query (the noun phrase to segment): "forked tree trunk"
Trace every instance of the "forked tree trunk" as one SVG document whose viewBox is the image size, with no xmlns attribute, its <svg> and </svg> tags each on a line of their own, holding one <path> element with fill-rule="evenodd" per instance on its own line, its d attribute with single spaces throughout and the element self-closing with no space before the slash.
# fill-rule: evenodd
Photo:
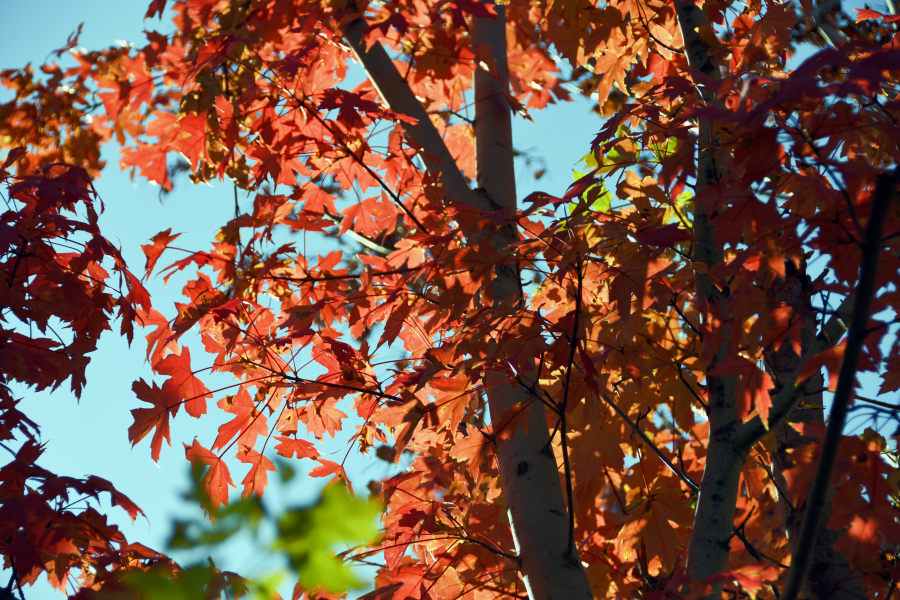
<svg viewBox="0 0 900 600">
<path fill-rule="evenodd" d="M 586 574 L 569 535 L 569 519 L 560 484 L 559 470 L 551 448 L 548 423 L 543 405 L 521 384 L 499 375 L 487 374 L 485 380 L 491 417 L 496 428 L 510 409 L 520 410 L 519 426 L 498 436 L 497 451 L 504 493 L 519 557 L 519 571 L 530 598 L 538 600 L 588 600 L 592 597 Z M 345 37 L 381 96 L 392 110 L 413 117 L 418 123 L 403 125 L 407 134 L 420 147 L 427 170 L 441 182 L 443 193 L 449 202 L 468 206 L 484 214 L 501 211 L 512 215 L 517 208 L 511 127 L 511 112 L 506 96 L 508 86 L 504 6 L 495 6 L 499 17 L 472 19 L 472 46 L 489 45 L 496 72 L 477 69 L 475 80 L 475 131 L 479 190 L 471 190 L 422 106 L 413 94 L 382 47 L 377 44 L 367 48 L 364 38 L 366 24 L 361 17 L 347 27 Z M 495 268 L 492 284 L 493 295 L 498 305 L 516 304 L 522 299 L 517 267 L 508 263 Z M 492 243 L 498 250 L 515 241 L 515 229 L 510 227 L 490 234 Z M 529 372 L 520 374 L 527 381 Z"/>
<path fill-rule="evenodd" d="M 692 580 L 705 579 L 727 569 L 741 469 L 750 448 L 768 430 L 758 417 L 746 423 L 738 422 L 735 410 L 734 378 L 707 377 L 710 431 L 706 463 L 689 546 L 687 568 Z M 788 423 L 814 419 L 823 420 L 821 414 L 799 417 L 796 406 L 808 389 L 821 388 L 821 383 L 807 380 L 798 385 L 800 368 L 810 358 L 838 340 L 845 330 L 841 318 L 853 312 L 853 296 L 847 298 L 818 333 L 814 317 L 805 319 L 802 357 L 786 351 L 769 354 L 770 370 L 778 384 L 777 392 L 773 397 L 769 425 L 774 428 L 780 452 L 804 440 L 796 439 Z M 788 515 L 789 540 L 794 554 L 811 552 L 814 571 L 802 574 L 808 592 L 814 600 L 829 598 L 862 598 L 864 594 L 844 555 L 832 547 L 840 534 L 820 525 L 812 528 L 799 522 L 798 515 Z M 715 103 L 715 97 L 705 89 L 704 80 L 719 80 L 720 74 L 707 42 L 699 34 L 708 24 L 704 10 L 691 2 L 676 0 L 675 6 L 689 64 L 694 74 L 702 74 L 694 79 L 704 102 Z M 699 201 L 695 203 L 693 260 L 705 267 L 697 276 L 698 296 L 723 324 L 729 322 L 724 307 L 725 292 L 714 287 L 704 273 L 723 259 L 714 238 L 715 233 L 705 206 Z M 697 193 L 716 184 L 722 175 L 716 163 L 716 135 L 706 120 L 699 124 L 697 160 Z M 788 467 L 782 457 L 776 457 L 776 478 Z M 710 367 L 725 358 L 726 338 Z M 782 507 L 789 511 L 797 508 L 790 500 L 782 497 Z M 880 182 L 880 187 L 889 188 L 900 177 L 895 173 L 892 180 Z M 720 585 L 713 587 L 707 598 L 720 597 Z M 801 539 L 801 533 L 811 540 L 807 549 Z M 795 593 L 790 582 L 785 591 L 786 596 Z M 818 528 L 818 538 L 809 532 Z M 797 302 L 797 297 L 780 301 Z M 823 502 L 821 497 L 811 501 Z"/>
</svg>

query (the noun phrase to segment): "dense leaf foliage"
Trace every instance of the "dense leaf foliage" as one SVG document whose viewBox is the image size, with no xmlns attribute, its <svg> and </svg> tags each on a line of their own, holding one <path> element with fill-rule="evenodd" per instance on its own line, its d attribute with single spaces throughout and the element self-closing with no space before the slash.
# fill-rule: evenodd
<svg viewBox="0 0 900 600">
<path fill-rule="evenodd" d="M 131 442 L 148 441 L 155 461 L 179 412 L 220 423 L 216 438 L 184 444 L 188 460 L 207 467 L 202 481 L 214 509 L 229 502 L 232 487 L 248 496 L 264 494 L 276 455 L 309 462 L 309 476 L 350 482 L 343 463 L 320 453 L 319 441 L 352 429 L 352 448 L 402 466 L 398 473 L 368 486 L 384 508 L 382 536 L 346 557 L 378 565 L 371 598 L 496 598 L 534 594 L 557 563 L 598 597 L 780 596 L 792 562 L 809 598 L 889 598 L 896 587 L 898 472 L 892 430 L 840 435 L 847 402 L 895 412 L 897 403 L 853 392 L 857 369 L 879 374 L 879 395 L 894 395 L 900 385 L 896 328 L 900 266 L 898 48 L 895 17 L 867 9 L 853 22 L 837 10 L 803 2 L 538 2 L 285 0 L 193 1 L 171 5 L 175 33 L 148 33 L 145 46 L 72 53 L 78 65 L 2 73 L 15 98 L 0 110 L 4 144 L 28 149 L 8 155 L 13 209 L 4 216 L 4 314 L 45 331 L 52 316 L 74 332 L 68 346 L 4 330 L 4 377 L 42 388 L 70 381 L 77 392 L 85 358 L 116 308 L 128 336 L 135 318 L 149 328 L 147 358 L 157 378 L 136 381 Z M 170 311 L 156 306 L 96 230 L 88 177 L 99 169 L 99 144 L 114 139 L 123 144 L 120 166 L 175 193 L 184 183 L 226 179 L 249 197 L 206 249 L 178 247 L 178 219 L 143 246 L 147 275 L 185 273 L 184 300 Z M 508 145 L 502 118 L 477 118 L 490 104 L 521 117 L 569 97 L 568 88 L 592 96 L 605 119 L 571 188 L 515 199 L 514 182 L 497 181 Z M 28 557 L 15 541 L 36 517 L 13 515 L 3 551 L 24 583 L 44 569 L 58 577 L 78 565 L 86 587 L 103 585 L 88 575 L 111 559 L 82 550 L 91 567 Z M 543 547 L 522 515 L 522 505 L 562 517 L 561 546 Z M 550 477 L 515 453 L 539 429 L 548 442 L 531 450 L 556 460 Z M 19 457 L 3 471 L 97 494 L 112 486 L 24 473 Z M 4 436 L 34 431 L 8 394 L 4 403 Z M 102 259 L 112 260 L 125 288 L 109 294 Z M 529 484 L 565 499 L 560 511 L 542 491 L 524 498 Z M 83 222 L 60 217 L 77 203 L 87 212 Z M 104 547 L 126 562 L 134 546 Z M 154 0 L 147 17 L 167 14 L 165 1 Z M 217 372 L 232 378 L 225 389 L 207 379 Z M 823 406 L 835 391 L 828 435 Z M 37 488 L 4 486 L 4 493 L 34 494 Z M 813 552 L 808 579 L 798 555 Z M 53 245 L 64 239 L 80 245 L 75 253 Z M 829 492 L 806 494 L 815 480 Z"/>
<path fill-rule="evenodd" d="M 133 521 L 142 511 L 107 480 L 94 476 L 81 479 L 58 475 L 36 464 L 44 451 L 39 426 L 24 414 L 11 386 L 26 386 L 32 390 L 55 389 L 68 382 L 77 397 L 85 384 L 84 371 L 101 334 L 116 314 L 121 319 L 121 333 L 131 339 L 137 311 L 149 309 L 149 296 L 137 278 L 126 268 L 117 249 L 99 233 L 96 208 L 99 202 L 84 168 L 52 162 L 15 179 L 8 171 L 15 160 L 29 160 L 21 147 L 9 153 L 0 171 L 6 190 L 6 209 L 0 218 L 2 274 L 0 293 L 3 327 L 0 331 L 0 361 L 3 365 L 0 381 L 0 446 L 13 457 L 0 468 L 0 532 L 6 563 L 14 576 L 8 585 L 32 583 L 44 572 L 52 583 L 63 590 L 71 570 L 80 571 L 85 589 L 110 583 L 125 568 L 165 558 L 141 544 L 131 543 L 97 509 L 101 494 L 108 493 L 112 504 L 125 510 Z"/>
</svg>

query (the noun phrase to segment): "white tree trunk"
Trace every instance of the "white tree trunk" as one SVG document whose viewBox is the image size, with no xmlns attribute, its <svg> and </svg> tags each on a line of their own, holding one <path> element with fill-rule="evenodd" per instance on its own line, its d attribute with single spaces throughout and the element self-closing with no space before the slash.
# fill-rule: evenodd
<svg viewBox="0 0 900 600">
<path fill-rule="evenodd" d="M 569 538 L 569 519 L 560 484 L 559 470 L 550 445 L 549 428 L 543 405 L 522 385 L 500 375 L 486 374 L 485 380 L 491 417 L 495 427 L 511 408 L 521 409 L 520 427 L 499 437 L 497 451 L 504 493 L 519 555 L 519 569 L 530 598 L 537 600 L 589 600 L 592 596 L 585 571 Z M 484 213 L 499 211 L 515 212 L 517 205 L 511 129 L 511 116 L 506 94 L 508 88 L 504 7 L 497 6 L 498 19 L 474 19 L 472 26 L 473 45 L 490 45 L 499 78 L 479 68 L 475 80 L 476 112 L 475 131 L 479 190 L 471 190 L 423 108 L 411 91 L 382 47 L 378 43 L 367 49 L 363 39 L 367 24 L 361 18 L 350 24 L 345 32 L 345 37 L 382 97 L 392 110 L 418 119 L 416 124 L 403 124 L 407 135 L 420 146 L 427 170 L 439 179 L 447 201 L 461 203 Z M 496 268 L 492 284 L 495 301 L 522 299 L 517 268 L 510 264 Z M 494 247 L 503 248 L 516 240 L 514 226 L 490 234 Z M 520 373 L 526 381 L 534 374 Z"/>
</svg>

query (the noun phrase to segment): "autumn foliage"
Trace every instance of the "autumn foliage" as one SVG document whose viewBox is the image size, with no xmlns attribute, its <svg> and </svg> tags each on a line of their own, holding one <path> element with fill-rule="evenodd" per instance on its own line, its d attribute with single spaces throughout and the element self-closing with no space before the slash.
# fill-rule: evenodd
<svg viewBox="0 0 900 600">
<path fill-rule="evenodd" d="M 140 544 L 131 543 L 92 506 L 84 508 L 83 499 L 96 499 L 108 492 L 113 505 L 124 509 L 133 521 L 142 511 L 107 480 L 95 476 L 79 479 L 57 475 L 35 464 L 44 450 L 37 425 L 19 409 L 11 384 L 25 385 L 35 390 L 54 389 L 68 383 L 77 397 L 85 384 L 84 374 L 90 354 L 116 314 L 121 324 L 120 333 L 131 339 L 137 311 L 149 308 L 149 295 L 135 276 L 126 268 L 117 249 L 100 234 L 97 224 L 98 201 L 85 168 L 59 163 L 48 163 L 14 180 L 7 170 L 17 160 L 28 161 L 22 149 L 10 151 L 0 171 L 7 186 L 6 209 L 1 218 L 3 283 L 0 292 L 4 325 L 0 346 L 3 380 L 0 390 L 0 444 L 13 456 L 0 470 L 0 537 L 3 541 L 6 564 L 20 584 L 32 583 L 44 572 L 53 584 L 63 589 L 72 568 L 81 570 L 85 587 L 99 586 L 116 570 L 161 556 Z M 15 440 L 16 450 L 7 444 Z"/>
<path fill-rule="evenodd" d="M 900 578 L 896 426 L 842 432 L 848 409 L 896 414 L 900 367 L 896 322 L 900 295 L 898 17 L 866 8 L 850 18 L 837 8 L 811 3 L 632 0 L 601 2 L 272 0 L 151 2 L 147 17 L 172 16 L 175 32 L 148 32 L 145 46 L 70 53 L 75 65 L 2 72 L 14 99 L 0 107 L 8 211 L 1 218 L 3 320 L 0 438 L 18 447 L 1 471 L 0 545 L 19 583 L 28 584 L 43 570 L 58 582 L 77 576 L 85 596 L 123 589 L 121 573 L 149 568 L 165 558 L 124 539 L 95 511 L 76 515 L 58 506 L 66 494 L 110 494 L 133 518 L 138 509 L 104 480 L 63 478 L 35 467 L 37 426 L 21 413 L 9 384 L 81 390 L 87 357 L 115 314 L 129 340 L 135 322 L 146 328 L 148 375 L 135 384 L 130 441 L 148 444 L 155 461 L 170 443 L 170 422 L 186 416 L 218 423 L 218 436 L 183 444 L 188 461 L 204 467 L 203 484 L 214 509 L 235 496 L 263 495 L 278 457 L 303 461 L 309 476 L 350 484 L 344 463 L 320 454 L 322 440 L 350 429 L 350 449 L 398 464 L 398 473 L 368 486 L 383 508 L 381 535 L 344 558 L 378 565 L 370 598 L 635 597 L 890 598 Z M 225 181 L 235 188 L 235 214 L 205 249 L 179 247 L 177 208 L 170 227 L 146 242 L 144 276 L 185 277 L 182 303 L 152 307 L 148 293 L 97 229 L 91 178 L 100 170 L 99 147 L 114 140 L 122 144 L 120 167 L 177 195 L 190 182 Z M 510 122 L 570 97 L 571 92 L 591 96 L 604 120 L 570 188 L 518 197 Z M 879 383 L 863 391 L 855 384 L 857 371 L 875 372 Z M 68 341 L 42 336 L 52 324 L 70 332 Z M 297 585 L 294 595 L 324 593 Z"/>
</svg>

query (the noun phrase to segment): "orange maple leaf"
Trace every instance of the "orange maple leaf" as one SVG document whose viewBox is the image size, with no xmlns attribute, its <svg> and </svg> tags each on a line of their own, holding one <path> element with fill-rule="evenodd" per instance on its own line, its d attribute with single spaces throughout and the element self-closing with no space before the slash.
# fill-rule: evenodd
<svg viewBox="0 0 900 600">
<path fill-rule="evenodd" d="M 228 467 L 220 457 L 200 445 L 196 438 L 190 446 L 184 444 L 186 457 L 191 463 L 203 465 L 209 467 L 201 480 L 204 490 L 208 496 L 213 509 L 226 504 L 228 500 L 228 489 L 235 486 L 230 476 Z"/>
</svg>

